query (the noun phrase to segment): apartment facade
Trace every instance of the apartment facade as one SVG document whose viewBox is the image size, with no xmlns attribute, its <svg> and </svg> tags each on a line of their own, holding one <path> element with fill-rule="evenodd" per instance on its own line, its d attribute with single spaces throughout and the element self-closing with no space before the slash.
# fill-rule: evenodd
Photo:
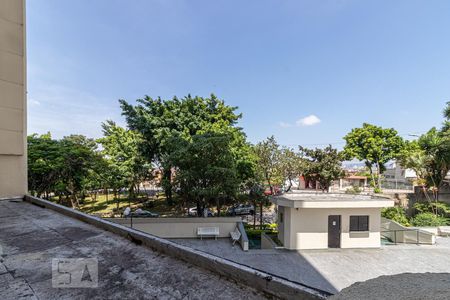
<svg viewBox="0 0 450 300">
<path fill-rule="evenodd" d="M 26 110 L 26 74 L 25 19 L 25 0 L 0 0 L 0 198 L 22 197 L 27 191 L 27 174 L 26 129 L 27 125 Z"/>
</svg>

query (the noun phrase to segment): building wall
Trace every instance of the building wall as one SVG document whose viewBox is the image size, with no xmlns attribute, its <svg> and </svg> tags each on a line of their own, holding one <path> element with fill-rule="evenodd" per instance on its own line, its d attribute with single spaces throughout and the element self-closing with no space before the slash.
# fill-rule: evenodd
<svg viewBox="0 0 450 300">
<path fill-rule="evenodd" d="M 133 228 L 163 238 L 197 238 L 197 227 L 219 227 L 219 237 L 230 237 L 230 232 L 235 231 L 237 226 L 237 223 L 242 221 L 240 217 L 213 217 L 209 218 L 133 218 Z M 131 225 L 131 218 L 111 218 L 110 221 L 127 226 Z"/>
<path fill-rule="evenodd" d="M 328 215 L 341 215 L 341 248 L 373 248 L 380 247 L 380 218 L 381 208 L 342 208 L 344 209 L 313 208 L 299 209 L 284 207 L 285 215 L 290 217 L 284 217 L 284 235 L 280 239 L 284 244 L 287 249 L 324 249 L 328 248 Z M 369 232 L 349 232 L 350 215 L 369 215 Z"/>
<path fill-rule="evenodd" d="M 18 196 L 22 196 L 27 192 L 26 145 L 26 61 L 25 38 L 25 4 L 24 0 L 0 0 L 0 198 L 4 198 Z"/>
</svg>

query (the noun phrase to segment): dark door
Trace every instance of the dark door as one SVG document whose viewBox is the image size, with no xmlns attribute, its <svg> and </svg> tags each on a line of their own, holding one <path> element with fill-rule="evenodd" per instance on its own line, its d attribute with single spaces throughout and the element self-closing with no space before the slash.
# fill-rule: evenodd
<svg viewBox="0 0 450 300">
<path fill-rule="evenodd" d="M 332 215 L 328 216 L 328 247 L 331 248 L 340 248 L 341 228 L 341 216 L 339 215 Z"/>
</svg>

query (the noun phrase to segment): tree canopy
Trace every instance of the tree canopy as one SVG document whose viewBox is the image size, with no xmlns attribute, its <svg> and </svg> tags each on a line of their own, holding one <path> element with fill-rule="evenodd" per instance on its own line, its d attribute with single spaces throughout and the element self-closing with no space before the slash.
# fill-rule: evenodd
<svg viewBox="0 0 450 300">
<path fill-rule="evenodd" d="M 239 183 L 235 159 L 231 149 L 231 138 L 225 134 L 209 133 L 199 135 L 194 135 L 191 141 L 184 140 L 179 137 L 171 141 L 176 147 L 169 157 L 169 161 L 176 171 L 174 185 L 178 188 L 178 192 L 186 201 L 190 200 L 195 202 L 197 206 L 197 212 L 200 216 L 203 211 L 208 204 L 216 206 L 218 213 L 224 201 L 232 199 L 236 194 L 239 187 Z"/>
<path fill-rule="evenodd" d="M 145 156 L 149 161 L 153 161 L 160 165 L 164 171 L 164 181 L 166 196 L 169 202 L 172 196 L 171 175 L 171 167 L 169 157 L 176 149 L 177 145 L 171 142 L 176 138 L 191 141 L 194 136 L 209 133 L 225 134 L 230 136 L 231 151 L 237 164 L 238 176 L 243 179 L 250 176 L 254 167 L 246 137 L 241 128 L 237 126 L 237 122 L 241 118 L 241 114 L 236 113 L 237 108 L 225 104 L 223 100 L 218 99 L 214 94 L 208 98 L 194 97 L 189 95 L 181 99 L 175 97 L 170 100 L 154 99 L 148 96 L 137 100 L 137 105 L 132 105 L 124 100 L 120 100 L 121 107 L 129 128 L 140 133 L 143 138 L 142 148 Z"/>
<path fill-rule="evenodd" d="M 350 160 L 355 158 L 365 162 L 367 168 L 368 168 L 375 186 L 381 189 L 381 182 L 380 178 L 381 174 L 385 169 L 385 164 L 398 156 L 404 146 L 404 142 L 395 129 L 391 128 L 384 128 L 366 123 L 364 123 L 362 127 L 352 129 L 344 138 L 346 142 L 344 149 L 345 158 Z M 375 168 L 375 174 L 373 174 L 373 168 Z"/>
<path fill-rule="evenodd" d="M 339 179 L 343 175 L 342 164 L 343 159 L 341 154 L 335 149 L 330 145 L 323 149 L 318 148 L 314 149 L 310 149 L 302 147 L 300 147 L 300 152 L 306 157 L 307 161 L 305 169 L 305 172 L 308 177 L 319 182 L 322 190 L 324 191 L 328 191 L 333 181 Z"/>
<path fill-rule="evenodd" d="M 145 180 L 150 176 L 151 164 L 147 163 L 139 150 L 139 146 L 143 141 L 140 134 L 131 130 L 125 129 L 119 126 L 114 122 L 110 120 L 102 123 L 104 137 L 97 141 L 103 146 L 102 152 L 110 168 L 114 169 L 116 174 L 116 181 L 120 183 L 120 186 L 127 186 L 131 197 L 134 196 L 136 187 L 139 183 Z"/>
</svg>

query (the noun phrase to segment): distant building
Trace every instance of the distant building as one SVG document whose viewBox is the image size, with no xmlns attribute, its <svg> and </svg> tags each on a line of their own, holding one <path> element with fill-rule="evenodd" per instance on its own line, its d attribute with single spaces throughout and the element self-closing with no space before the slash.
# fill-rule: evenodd
<svg viewBox="0 0 450 300">
<path fill-rule="evenodd" d="M 386 169 L 383 174 L 384 182 L 389 185 L 393 188 L 399 188 L 397 187 L 402 186 L 409 185 L 407 186 L 413 185 L 414 180 L 417 179 L 417 174 L 411 169 L 406 169 L 401 166 L 398 162 L 394 161 L 386 164 Z"/>
</svg>

